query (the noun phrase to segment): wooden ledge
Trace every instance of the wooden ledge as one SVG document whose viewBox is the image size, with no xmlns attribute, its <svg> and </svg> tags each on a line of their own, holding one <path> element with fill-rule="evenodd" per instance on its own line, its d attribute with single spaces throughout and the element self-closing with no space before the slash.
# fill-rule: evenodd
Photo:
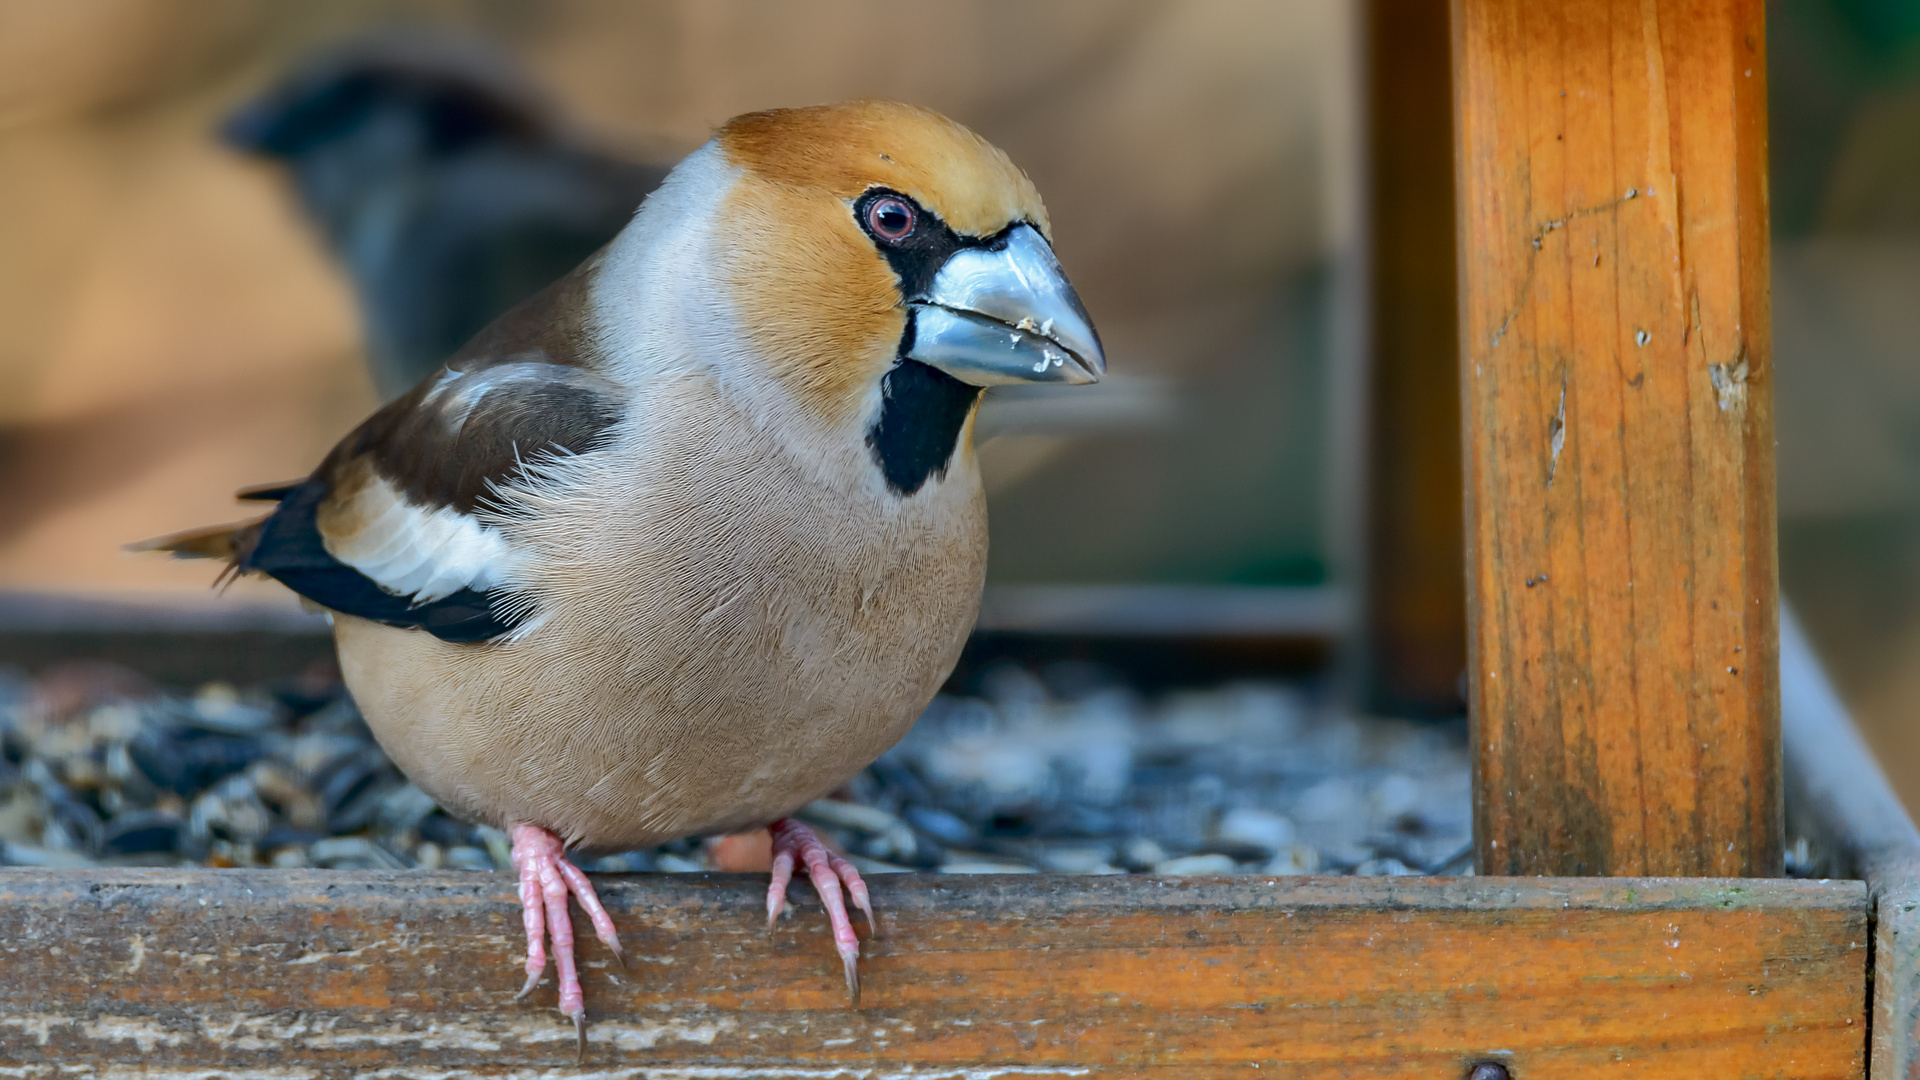
<svg viewBox="0 0 1920 1080">
<path fill-rule="evenodd" d="M 1863 1065 L 1868 897 L 1861 882 L 1635 879 L 881 877 L 872 883 L 883 936 L 866 944 L 864 1008 L 849 1012 L 819 903 L 795 888 L 796 916 L 765 934 L 762 879 L 728 875 L 608 875 L 597 878 L 633 963 L 621 972 L 580 923 L 591 1029 L 584 1076 L 1241 1076 L 1463 1077 L 1477 1060 L 1501 1060 L 1528 1080 L 1615 1070 L 1643 1077 L 1746 1076 L 1859 1077 Z M 9 976 L 0 982 L 0 1074 L 35 1078 L 137 1063 L 145 1076 L 335 1076 L 380 1069 L 444 1078 L 573 1073 L 573 1031 L 554 1013 L 551 982 L 517 1006 L 522 936 L 508 876 L 420 871 L 0 871 L 0 934 Z"/>
</svg>

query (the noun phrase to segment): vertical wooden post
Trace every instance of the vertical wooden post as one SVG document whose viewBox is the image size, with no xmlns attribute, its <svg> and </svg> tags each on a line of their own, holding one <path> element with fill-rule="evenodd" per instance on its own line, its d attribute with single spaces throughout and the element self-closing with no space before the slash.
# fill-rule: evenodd
<svg viewBox="0 0 1920 1080">
<path fill-rule="evenodd" d="M 1477 756 L 1475 840 L 1483 874 L 1776 876 L 1782 872 L 1773 429 L 1771 407 L 1763 0 L 1454 0 L 1454 51 L 1471 690 Z"/>
<path fill-rule="evenodd" d="M 1463 571 L 1455 246 L 1448 0 L 1369 0 L 1366 11 L 1369 292 L 1366 551 L 1362 632 L 1363 681 L 1370 706 L 1392 714 L 1456 715 L 1462 706 L 1460 680 L 1466 661 L 1466 617 Z"/>
</svg>

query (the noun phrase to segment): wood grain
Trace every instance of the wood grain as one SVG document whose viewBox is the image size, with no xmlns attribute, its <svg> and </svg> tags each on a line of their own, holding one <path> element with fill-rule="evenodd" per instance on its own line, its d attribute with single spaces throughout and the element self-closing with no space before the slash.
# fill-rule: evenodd
<svg viewBox="0 0 1920 1080">
<path fill-rule="evenodd" d="M 1370 0 L 1367 6 L 1369 247 L 1369 342 L 1365 572 L 1362 591 L 1362 677 L 1370 707 L 1391 715 L 1458 715 L 1464 707 L 1459 680 L 1466 664 L 1466 613 L 1462 513 L 1454 208 L 1447 0 Z"/>
<path fill-rule="evenodd" d="M 1477 747 L 1476 838 L 1483 873 L 1777 875 L 1782 867 L 1771 353 L 1768 321 L 1764 39 L 1761 0 L 1455 0 L 1455 81 L 1472 698 Z"/>
<path fill-rule="evenodd" d="M 585 1076 L 860 1076 L 1455 1077 L 1492 1058 L 1522 1077 L 1861 1076 L 1865 1038 L 1866 895 L 1858 882 L 1283 878 L 1190 879 L 888 876 L 873 883 L 884 936 L 866 943 L 864 1009 L 848 1012 L 824 920 L 810 896 L 770 938 L 762 928 L 763 878 L 656 875 L 599 878 L 633 964 L 619 971 L 581 925 L 591 1033 Z M 97 1075 L 137 1063 L 147 1076 L 344 1076 L 363 1070 L 447 1078 L 572 1072 L 572 1029 L 553 1012 L 551 981 L 518 1006 L 519 915 L 505 875 L 439 873 L 100 871 L 87 874 L 0 870 L 0 940 L 9 977 L 0 981 L 0 1059 L 9 1077 Z"/>
</svg>

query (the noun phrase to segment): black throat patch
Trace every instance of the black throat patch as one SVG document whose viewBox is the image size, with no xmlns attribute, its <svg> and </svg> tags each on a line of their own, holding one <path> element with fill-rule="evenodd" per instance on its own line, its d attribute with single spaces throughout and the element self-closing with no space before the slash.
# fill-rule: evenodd
<svg viewBox="0 0 1920 1080">
<path fill-rule="evenodd" d="M 910 318 L 896 365 L 882 377 L 883 406 L 879 417 L 865 439 L 891 490 L 905 498 L 914 494 L 934 475 L 945 476 L 964 424 L 983 390 L 906 356 L 914 344 L 914 324 Z M 902 298 L 911 303 L 926 299 L 937 273 L 959 249 L 973 247 L 999 251 L 1014 230 L 1025 222 L 1014 222 L 993 236 L 978 238 L 957 235 L 939 217 L 901 193 L 878 187 L 870 189 L 851 205 L 852 214 L 896 274 Z M 914 204 L 918 220 L 909 236 L 886 240 L 874 234 L 867 220 L 867 208 L 881 198 L 899 199 Z"/>
<path fill-rule="evenodd" d="M 944 476 L 957 446 L 962 428 L 983 389 L 961 381 L 930 366 L 911 359 L 901 359 L 882 379 L 883 402 L 880 416 L 868 432 L 866 441 L 891 490 L 903 497 L 914 495 L 933 475 Z"/>
</svg>

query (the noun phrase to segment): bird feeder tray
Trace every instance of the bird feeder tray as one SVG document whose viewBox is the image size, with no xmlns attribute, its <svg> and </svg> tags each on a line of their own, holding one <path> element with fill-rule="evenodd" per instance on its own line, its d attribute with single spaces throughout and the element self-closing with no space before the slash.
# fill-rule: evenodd
<svg viewBox="0 0 1920 1080">
<path fill-rule="evenodd" d="M 623 969 L 578 924 L 590 1013 L 588 1076 L 1234 1075 L 1465 1076 L 1485 1064 L 1528 1078 L 1595 1074 L 1857 1076 L 1920 1065 L 1911 1046 L 1920 976 L 1920 844 L 1799 637 L 1784 642 L 1790 816 L 1834 865 L 1839 879 L 1230 877 L 887 875 L 870 878 L 881 926 L 863 942 L 861 1004 L 849 1009 L 826 926 L 812 894 L 794 890 L 795 915 L 765 930 L 763 876 L 717 874 L 596 875 L 629 952 Z M 440 1077 L 525 1076 L 572 1068 L 574 1028 L 537 999 L 516 1002 L 521 913 L 507 876 L 466 872 L 17 868 L 0 870 L 0 937 L 9 972 L 0 983 L 0 1062 L 32 1077 L 141 1068 L 146 1076 L 341 1076 L 381 1070 Z M 1003 632 L 1072 649 L 1070 606 L 1001 620 Z M 1275 613 L 1315 604 L 1329 622 L 1254 626 L 1253 640 L 1332 633 L 1338 604 L 1303 595 L 1270 606 Z M 95 654 L 137 659 L 149 628 L 122 639 L 94 625 Z M 1133 634 L 1135 644 L 1195 648 L 1192 638 Z"/>
<path fill-rule="evenodd" d="M 1406 878 L 888 875 L 870 882 L 881 925 L 863 944 L 864 995 L 850 1009 L 825 924 L 806 897 L 797 918 L 763 929 L 764 878 L 711 875 L 608 875 L 599 889 L 627 941 L 629 967 L 613 966 L 580 925 L 591 1028 L 578 1068 L 572 1027 L 540 1000 L 513 1001 L 523 930 L 508 878 L 474 873 L 172 870 L 0 870 L 0 1071 L 9 1076 L 778 1077 L 1472 1077 L 1920 1077 L 1920 839 L 1795 632 L 1776 635 L 1765 189 L 1764 41 L 1760 0 L 1452 0 L 1450 30 L 1459 304 L 1467 591 L 1449 615 L 1446 588 L 1365 589 L 1365 620 L 1405 601 L 1396 641 L 1469 629 L 1479 865 L 1560 877 Z M 1447 56 L 1438 4 L 1375 4 L 1373 33 Z M 1778 878 L 1785 824 L 1823 847 L 1834 878 Z M 1439 424 L 1378 431 L 1378 455 L 1445 460 Z M 1060 617 L 1006 616 L 998 647 L 1067 645 Z M 1374 89 L 1447 65 L 1377 63 Z M 1437 490 L 1426 471 L 1386 468 L 1418 494 Z M 190 670 L 197 645 L 146 639 Z M 1414 90 L 1373 103 L 1445 101 L 1444 87 Z M 1419 234 L 1381 228 L 1375 256 Z M 1380 172 L 1377 199 L 1420 171 Z M 1375 296 L 1376 321 L 1399 308 L 1390 288 Z M 1158 630 L 1194 650 L 1193 626 Z M 1458 665 L 1437 662 L 1422 677 L 1449 679 Z M 269 664 L 267 648 L 228 659 Z"/>
</svg>

